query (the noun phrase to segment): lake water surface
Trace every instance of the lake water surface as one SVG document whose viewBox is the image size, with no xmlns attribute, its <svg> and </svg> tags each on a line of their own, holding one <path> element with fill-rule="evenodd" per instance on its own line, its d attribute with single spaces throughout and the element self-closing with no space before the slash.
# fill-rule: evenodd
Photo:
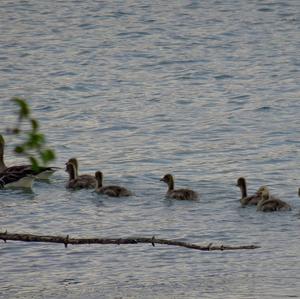
<svg viewBox="0 0 300 299">
<path fill-rule="evenodd" d="M 41 122 L 41 130 L 46 134 L 49 145 L 56 150 L 57 158 L 54 164 L 62 167 L 70 157 L 78 156 L 81 172 L 92 173 L 101 169 L 106 184 L 121 184 L 133 190 L 136 195 L 130 198 L 112 199 L 84 190 L 73 192 L 65 189 L 67 174 L 61 169 L 47 182 L 35 182 L 32 192 L 20 190 L 3 190 L 0 194 L 0 231 L 82 237 L 106 237 L 153 236 L 190 242 L 236 245 L 257 244 L 261 249 L 229 252 L 205 252 L 160 245 L 98 245 L 70 246 L 66 249 L 60 244 L 39 244 L 11 242 L 0 244 L 1 275 L 0 280 L 0 298 L 296 298 L 300 298 L 300 200 L 297 195 L 300 170 L 300 1 L 245 1 L 58 1 L 15 1 L 3 0 L 0 4 L 0 120 L 2 132 L 16 120 L 16 107 L 8 100 L 15 95 L 25 97 L 31 105 L 33 113 Z M 271 191 L 292 205 L 293 211 L 282 213 L 257 213 L 253 207 L 241 208 L 239 203 L 240 191 L 235 185 L 238 176 L 246 176 L 251 194 L 259 185 L 268 185 Z M 165 200 L 166 185 L 158 180 L 167 172 L 174 173 L 176 186 L 192 188 L 200 193 L 201 199 L 195 202 Z M 6 162 L 10 165 L 24 162 L 12 153 L 16 139 L 7 135 Z"/>
</svg>

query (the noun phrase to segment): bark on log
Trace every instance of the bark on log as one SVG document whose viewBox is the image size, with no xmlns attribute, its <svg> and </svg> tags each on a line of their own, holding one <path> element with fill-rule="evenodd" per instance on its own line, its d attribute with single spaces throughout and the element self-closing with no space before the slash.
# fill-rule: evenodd
<svg viewBox="0 0 300 299">
<path fill-rule="evenodd" d="M 68 234 L 66 237 L 58 236 L 41 235 L 25 234 L 20 234 L 4 232 L 0 232 L 0 240 L 3 240 L 5 242 L 8 240 L 14 241 L 33 242 L 39 242 L 62 243 L 67 247 L 69 243 L 73 245 L 86 244 L 129 244 L 148 243 L 153 245 L 157 244 L 170 245 L 183 247 L 192 249 L 205 251 L 228 250 L 256 249 L 261 246 L 253 245 L 232 246 L 226 245 L 214 245 L 211 243 L 207 245 L 200 245 L 179 241 L 155 238 L 154 236 L 151 238 L 144 237 L 128 238 L 70 238 Z"/>
</svg>

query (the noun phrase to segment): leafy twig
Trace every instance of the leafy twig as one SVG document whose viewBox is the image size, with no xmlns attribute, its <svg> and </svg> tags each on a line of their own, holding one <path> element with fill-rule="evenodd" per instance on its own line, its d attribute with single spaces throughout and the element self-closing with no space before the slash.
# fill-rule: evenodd
<svg viewBox="0 0 300 299">
<path fill-rule="evenodd" d="M 15 97 L 11 100 L 19 107 L 18 115 L 18 119 L 15 127 L 8 129 L 9 133 L 20 136 L 21 135 L 25 135 L 25 138 L 23 142 L 17 145 L 14 149 L 15 153 L 26 156 L 29 160 L 32 166 L 33 170 L 38 170 L 38 168 L 47 164 L 55 159 L 55 152 L 51 149 L 46 147 L 46 139 L 44 135 L 39 130 L 39 124 L 38 120 L 32 117 L 30 108 L 25 99 Z M 24 122 L 28 123 L 31 129 L 27 130 L 22 129 L 23 124 Z"/>
</svg>

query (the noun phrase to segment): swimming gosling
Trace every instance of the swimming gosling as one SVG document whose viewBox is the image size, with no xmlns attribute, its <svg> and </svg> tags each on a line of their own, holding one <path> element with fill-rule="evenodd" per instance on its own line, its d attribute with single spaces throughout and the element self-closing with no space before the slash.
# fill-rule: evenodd
<svg viewBox="0 0 300 299">
<path fill-rule="evenodd" d="M 165 182 L 168 186 L 168 190 L 166 194 L 166 197 L 180 200 L 194 200 L 198 199 L 198 193 L 192 190 L 188 189 L 174 189 L 174 179 L 172 175 L 171 174 L 167 174 L 162 178 L 159 180 Z"/>
<path fill-rule="evenodd" d="M 242 206 L 243 207 L 247 205 L 257 205 L 261 198 L 260 194 L 256 192 L 255 194 L 248 196 L 247 194 L 247 190 L 246 179 L 243 177 L 239 177 L 241 178 L 238 178 L 236 186 L 238 186 L 239 187 L 241 191 L 241 195 L 240 202 Z"/>
<path fill-rule="evenodd" d="M 99 171 L 97 171 L 96 173 L 95 171 L 95 176 L 97 183 L 95 190 L 98 193 L 104 194 L 111 197 L 118 197 L 131 196 L 132 194 L 132 192 L 125 188 L 120 186 L 112 185 L 107 186 L 103 186 L 103 173 Z"/>
<path fill-rule="evenodd" d="M 78 162 L 76 158 L 70 158 L 66 164 L 71 164 L 74 166 L 75 174 L 75 178 L 79 179 L 83 181 L 84 180 L 87 187 L 84 188 L 95 188 L 96 186 L 96 178 L 92 175 L 87 174 L 83 174 L 79 175 L 78 172 Z"/>
<path fill-rule="evenodd" d="M 280 211 L 289 211 L 291 210 L 291 206 L 285 202 L 277 198 L 271 197 L 269 191 L 268 187 L 264 186 L 260 188 L 261 200 L 258 202 L 257 207 L 257 211 L 269 212 Z"/>
<path fill-rule="evenodd" d="M 66 188 L 73 189 L 85 189 L 93 187 L 92 185 L 91 187 L 90 181 L 83 177 L 76 177 L 76 171 L 74 165 L 71 163 L 67 163 L 65 171 L 69 174 L 69 179 L 67 183 L 66 184 Z"/>
</svg>

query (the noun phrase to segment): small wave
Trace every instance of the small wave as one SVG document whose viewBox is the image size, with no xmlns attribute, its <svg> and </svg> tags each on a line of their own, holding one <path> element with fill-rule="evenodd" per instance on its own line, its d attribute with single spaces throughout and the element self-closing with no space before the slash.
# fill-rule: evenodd
<svg viewBox="0 0 300 299">
<path fill-rule="evenodd" d="M 259 8 L 258 11 L 265 12 L 272 12 L 273 10 L 273 9 L 265 7 L 261 8 Z"/>
<path fill-rule="evenodd" d="M 193 103 L 193 101 L 189 100 L 177 100 L 176 103 L 182 105 L 188 105 Z"/>
<path fill-rule="evenodd" d="M 233 78 L 233 76 L 226 74 L 222 74 L 224 75 L 218 75 L 214 77 L 216 80 L 220 80 L 229 79 Z"/>
<path fill-rule="evenodd" d="M 268 111 L 272 109 L 272 107 L 268 106 L 263 106 L 258 108 L 254 111 Z"/>
<path fill-rule="evenodd" d="M 124 36 L 127 37 L 135 38 L 143 36 L 150 35 L 150 33 L 146 32 L 141 32 L 138 31 L 134 32 L 122 32 L 117 35 L 122 37 Z"/>
<path fill-rule="evenodd" d="M 231 99 L 243 99 L 248 98 L 251 96 L 247 94 L 245 95 L 240 95 L 232 97 Z"/>
<path fill-rule="evenodd" d="M 80 24 L 79 27 L 85 30 L 94 29 L 98 26 L 97 25 L 89 23 L 82 23 L 84 24 Z"/>
<path fill-rule="evenodd" d="M 68 86 L 61 86 L 57 88 L 57 90 L 62 91 L 71 91 L 72 89 L 72 87 Z"/>
</svg>

